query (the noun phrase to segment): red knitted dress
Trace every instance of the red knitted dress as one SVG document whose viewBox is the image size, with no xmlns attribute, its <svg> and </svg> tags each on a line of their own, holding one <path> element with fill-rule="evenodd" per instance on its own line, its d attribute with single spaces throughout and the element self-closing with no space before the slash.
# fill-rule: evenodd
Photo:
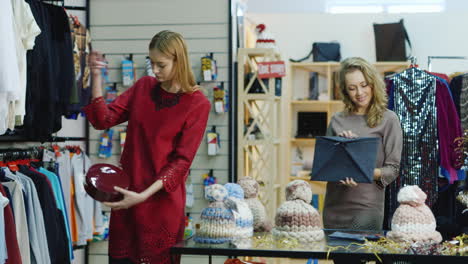
<svg viewBox="0 0 468 264">
<path fill-rule="evenodd" d="M 96 129 L 104 129 L 114 126 L 128 120 L 127 136 L 121 159 L 122 168 L 131 177 L 131 185 L 130 190 L 138 192 L 142 191 L 159 179 L 163 179 L 163 189 L 144 202 L 126 210 L 113 211 L 111 215 L 110 230 L 109 255 L 115 258 L 128 258 L 135 263 L 153 264 L 170 262 L 169 248 L 182 239 L 184 230 L 185 182 L 189 168 L 194 158 L 205 132 L 210 108 L 210 104 L 206 97 L 199 91 L 193 93 L 176 94 L 167 92 L 161 88 L 156 79 L 152 77 L 143 77 L 134 85 L 118 97 L 110 104 L 106 105 L 102 97 L 96 99 L 84 108 L 87 118 Z"/>
</svg>

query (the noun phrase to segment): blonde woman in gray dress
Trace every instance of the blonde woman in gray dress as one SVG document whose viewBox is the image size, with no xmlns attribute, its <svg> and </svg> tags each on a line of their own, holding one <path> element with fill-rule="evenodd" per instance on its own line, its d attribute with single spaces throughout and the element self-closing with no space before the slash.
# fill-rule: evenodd
<svg viewBox="0 0 468 264">
<path fill-rule="evenodd" d="M 335 114 L 330 121 L 327 132 L 327 136 L 339 136 L 348 138 L 363 137 L 377 137 L 381 139 L 379 145 L 373 183 L 356 183 L 353 179 L 353 175 L 347 175 L 346 179 L 340 182 L 328 182 L 323 217 L 325 229 L 381 230 L 383 224 L 385 196 L 385 187 L 396 179 L 399 173 L 402 145 L 402 132 L 399 119 L 395 113 L 387 109 L 387 95 L 383 79 L 374 67 L 363 59 L 354 57 L 346 59 L 341 63 L 340 76 L 340 89 L 345 106 L 343 111 Z M 353 261 L 348 258 L 343 260 L 336 259 L 334 263 L 360 263 L 359 259 Z"/>
<path fill-rule="evenodd" d="M 348 138 L 363 137 L 376 137 L 380 138 L 377 160 L 373 183 L 356 183 L 353 179 L 353 175 L 347 175 L 346 179 L 340 182 L 329 182 L 327 186 L 323 216 L 325 228 L 334 229 L 377 230 L 382 229 L 384 215 L 385 187 L 396 179 L 399 173 L 402 145 L 402 131 L 399 120 L 396 114 L 387 108 L 387 96 L 383 79 L 374 67 L 362 58 L 353 57 L 345 60 L 341 63 L 340 76 L 340 89 L 345 106 L 344 111 L 335 114 L 331 120 L 327 132 L 328 136 L 340 136 Z"/>
</svg>

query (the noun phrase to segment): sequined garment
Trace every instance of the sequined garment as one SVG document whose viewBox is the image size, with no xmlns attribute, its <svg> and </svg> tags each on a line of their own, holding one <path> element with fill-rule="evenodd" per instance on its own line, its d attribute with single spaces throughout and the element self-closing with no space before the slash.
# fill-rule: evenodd
<svg viewBox="0 0 468 264">
<path fill-rule="evenodd" d="M 460 96 L 460 116 L 462 127 L 464 130 L 468 130 L 468 75 L 464 75 L 462 80 L 462 84 Z"/>
<path fill-rule="evenodd" d="M 436 77 L 429 74 L 417 68 L 410 68 L 399 74 L 392 77 L 394 87 L 393 92 L 394 104 L 393 108 L 395 113 L 399 116 L 403 132 L 403 147 L 399 179 L 392 186 L 391 192 L 395 197 L 391 197 L 395 200 L 397 191 L 402 187 L 406 185 L 418 185 L 428 196 L 427 203 L 430 207 L 435 201 L 437 193 L 438 161 L 438 145 L 436 95 Z"/>
</svg>

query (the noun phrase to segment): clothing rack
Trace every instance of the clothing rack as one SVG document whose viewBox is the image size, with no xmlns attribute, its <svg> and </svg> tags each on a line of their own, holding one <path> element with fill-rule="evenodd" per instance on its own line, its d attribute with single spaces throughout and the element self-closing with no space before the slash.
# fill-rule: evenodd
<svg viewBox="0 0 468 264">
<path fill-rule="evenodd" d="M 431 63 L 433 59 L 451 59 L 464 60 L 468 60 L 468 57 L 464 56 L 428 56 L 428 71 L 431 71 Z"/>
<path fill-rule="evenodd" d="M 0 150 L 0 161 L 4 161 L 6 159 L 14 160 L 29 157 L 33 157 L 38 158 L 42 155 L 42 151 L 40 148 L 34 147 L 35 148 L 25 149 L 12 149 Z"/>
<path fill-rule="evenodd" d="M 4 143 L 9 142 L 7 143 L 24 142 L 37 142 L 37 140 L 32 140 L 20 135 L 2 135 L 4 136 L 0 136 L 0 143 Z M 47 142 L 56 142 L 75 141 L 88 141 L 88 137 L 66 137 L 52 136 L 51 138 L 46 141 Z"/>
</svg>

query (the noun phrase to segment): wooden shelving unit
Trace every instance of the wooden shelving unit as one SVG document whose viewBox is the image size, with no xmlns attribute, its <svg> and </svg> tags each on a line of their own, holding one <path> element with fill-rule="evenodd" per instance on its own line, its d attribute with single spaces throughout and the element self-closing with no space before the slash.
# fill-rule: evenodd
<svg viewBox="0 0 468 264">
<path fill-rule="evenodd" d="M 315 138 L 295 138 L 297 127 L 297 114 L 299 111 L 316 112 L 323 112 L 327 113 L 327 125 L 332 117 L 336 112 L 342 111 L 344 106 L 341 100 L 335 100 L 333 88 L 333 72 L 339 71 L 340 63 L 336 62 L 313 62 L 311 63 L 289 63 L 288 72 L 288 84 L 286 89 L 282 89 L 288 94 L 283 94 L 287 101 L 283 119 L 285 123 L 283 127 L 283 134 L 287 136 L 286 147 L 281 159 L 285 164 L 282 174 L 288 179 L 285 184 L 294 179 L 300 179 L 309 181 L 310 177 L 298 177 L 291 175 L 293 156 L 293 152 L 298 148 L 306 150 L 312 154 L 315 143 Z M 409 62 L 379 62 L 373 64 L 382 75 L 387 72 L 399 72 L 405 69 L 409 66 Z M 308 100 L 309 80 L 310 72 L 317 72 L 319 79 L 320 100 Z M 326 182 L 311 182 L 310 180 L 314 194 L 325 194 Z"/>
<path fill-rule="evenodd" d="M 280 155 L 284 150 L 285 145 L 281 142 L 286 140 L 281 134 L 283 102 L 282 97 L 275 94 L 275 78 L 268 79 L 265 83 L 258 78 L 257 67 L 258 62 L 278 61 L 281 60 L 280 56 L 274 49 L 238 49 L 238 86 L 237 91 L 238 113 L 237 150 L 238 172 L 237 178 L 248 176 L 252 177 L 260 183 L 260 187 L 259 198 L 265 206 L 270 219 L 273 219 L 284 191 L 283 187 L 289 179 L 279 176 L 284 169 L 285 162 L 281 162 Z M 249 92 L 256 78 L 263 89 L 261 93 L 249 93 Z M 246 78 L 246 73 L 253 73 L 248 80 Z M 283 83 L 283 92 L 285 84 Z"/>
</svg>

